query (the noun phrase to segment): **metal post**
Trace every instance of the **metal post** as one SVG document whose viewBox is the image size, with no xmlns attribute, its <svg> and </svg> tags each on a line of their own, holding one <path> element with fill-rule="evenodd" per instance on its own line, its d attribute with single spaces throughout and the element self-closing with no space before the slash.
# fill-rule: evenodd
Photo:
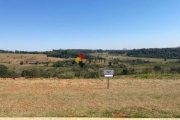
<svg viewBox="0 0 180 120">
<path fill-rule="evenodd" d="M 108 76 L 107 88 L 108 90 L 109 88 L 109 78 Z"/>
</svg>

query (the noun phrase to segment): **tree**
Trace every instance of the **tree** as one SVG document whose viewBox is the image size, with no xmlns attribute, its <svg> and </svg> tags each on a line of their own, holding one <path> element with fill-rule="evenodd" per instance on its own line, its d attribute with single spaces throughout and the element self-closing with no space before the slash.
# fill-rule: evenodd
<svg viewBox="0 0 180 120">
<path fill-rule="evenodd" d="M 46 66 L 48 67 L 49 63 L 50 62 L 46 62 Z"/>
<path fill-rule="evenodd" d="M 109 62 L 109 66 L 111 66 L 111 64 L 113 63 Z"/>
<path fill-rule="evenodd" d="M 20 65 L 23 65 L 23 61 L 22 62 L 21 60 Z"/>
<path fill-rule="evenodd" d="M 164 60 L 165 61 L 168 59 L 165 57 Z"/>
<path fill-rule="evenodd" d="M 18 76 L 19 75 L 14 72 L 16 71 L 9 71 L 7 67 L 4 65 L 0 64 L 0 77 L 4 78 L 8 77 L 9 78 L 14 78 Z"/>
<path fill-rule="evenodd" d="M 180 56 L 178 58 L 180 63 Z"/>
<path fill-rule="evenodd" d="M 106 61 L 106 58 L 103 58 L 105 64 Z"/>
<path fill-rule="evenodd" d="M 0 65 L 0 77 L 8 77 L 8 74 L 9 72 L 7 67 L 1 64 Z"/>
<path fill-rule="evenodd" d="M 155 65 L 154 68 L 155 71 L 157 71 L 161 70 L 161 66 L 157 65 Z"/>
<path fill-rule="evenodd" d="M 123 68 L 122 72 L 120 73 L 123 75 L 127 75 L 128 73 L 128 69 L 127 68 Z"/>
</svg>

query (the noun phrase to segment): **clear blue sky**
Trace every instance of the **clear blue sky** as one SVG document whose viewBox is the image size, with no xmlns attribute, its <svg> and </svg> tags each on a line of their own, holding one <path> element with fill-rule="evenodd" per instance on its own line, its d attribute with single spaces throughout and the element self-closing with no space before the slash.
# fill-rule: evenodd
<svg viewBox="0 0 180 120">
<path fill-rule="evenodd" d="M 175 47 L 180 46 L 180 0 L 0 0 L 0 49 L 9 50 L 41 51 L 56 49 L 121 49 L 125 48 L 129 49 L 148 48 L 156 48 Z"/>
</svg>

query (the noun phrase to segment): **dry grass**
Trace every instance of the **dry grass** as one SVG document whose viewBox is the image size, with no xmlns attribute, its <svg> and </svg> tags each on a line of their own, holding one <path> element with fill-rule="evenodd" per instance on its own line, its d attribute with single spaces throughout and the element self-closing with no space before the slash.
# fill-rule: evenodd
<svg viewBox="0 0 180 120">
<path fill-rule="evenodd" d="M 134 60 L 139 59 L 152 62 L 160 63 L 161 64 L 162 63 L 163 64 L 171 62 L 178 62 L 178 59 L 167 59 L 166 61 L 162 58 L 153 58 L 139 57 L 132 57 L 126 56 L 126 54 L 112 55 L 111 55 L 107 53 L 101 53 L 103 54 L 99 53 L 94 53 L 90 55 L 96 56 L 100 56 L 106 58 L 106 64 L 108 64 L 108 60 L 112 60 L 117 58 L 121 60 L 128 60 L 126 59 L 130 60 Z"/>
<path fill-rule="evenodd" d="M 51 66 L 54 62 L 59 61 L 67 60 L 63 58 L 48 57 L 44 54 L 18 54 L 4 53 L 0 53 L 0 64 L 2 64 L 6 66 L 11 70 L 17 70 L 21 71 L 25 69 L 42 68 L 44 69 L 47 68 L 46 64 L 37 64 L 37 65 L 35 64 L 36 62 L 41 63 L 49 62 L 50 63 L 49 66 Z M 20 65 L 20 62 L 23 61 L 23 65 Z"/>
<path fill-rule="evenodd" d="M 29 79 L 19 78 L 15 80 L 9 79 L 0 79 L 0 117 L 7 117 L 17 116 L 22 117 L 26 116 L 57 117 L 64 117 L 62 116 L 71 117 L 77 116 L 98 117 L 180 117 L 180 80 L 175 80 L 165 79 L 167 80 L 150 79 L 142 80 L 144 79 L 137 80 L 130 79 L 122 80 L 110 80 L 110 89 L 107 89 L 107 82 L 105 78 L 103 81 L 96 79 L 61 80 L 55 79 Z"/>
<path fill-rule="evenodd" d="M 117 56 L 113 55 L 115 56 L 111 56 L 107 57 L 110 59 L 114 58 L 118 58 L 122 60 L 122 59 L 125 60 L 130 59 L 128 60 L 138 59 L 145 60 L 146 62 L 146 60 L 151 62 L 164 63 L 172 62 L 176 62 L 179 60 L 175 59 L 167 59 L 165 62 L 164 59 L 160 58 L 152 58 L 138 57 L 131 57 L 123 55 L 115 55 Z"/>
<path fill-rule="evenodd" d="M 20 63 L 22 60 L 25 64 L 27 60 L 27 63 L 33 63 L 37 61 L 40 62 L 55 62 L 61 60 L 65 60 L 61 58 L 48 57 L 44 54 L 18 54 L 4 53 L 0 53 L 0 63 L 10 63 L 8 62 L 15 63 Z"/>
</svg>

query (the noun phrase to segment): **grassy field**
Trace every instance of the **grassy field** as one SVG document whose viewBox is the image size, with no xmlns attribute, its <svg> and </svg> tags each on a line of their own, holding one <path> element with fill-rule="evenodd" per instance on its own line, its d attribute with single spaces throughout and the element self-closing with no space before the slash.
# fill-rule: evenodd
<svg viewBox="0 0 180 120">
<path fill-rule="evenodd" d="M 130 78 L 122 79 L 110 79 L 110 87 L 111 88 L 107 89 L 107 79 L 103 78 L 103 80 L 97 79 L 75 79 L 71 80 L 55 79 L 32 79 L 16 78 L 15 80 L 6 78 L 1 78 L 0 81 L 0 116 L 3 117 L 69 117 L 137 117 L 135 118 L 143 117 L 164 118 L 168 117 L 172 118 L 176 117 L 180 117 L 180 79 L 135 79 Z"/>
<path fill-rule="evenodd" d="M 60 58 L 48 57 L 44 54 L 16 54 L 4 53 L 0 53 L 0 64 L 2 64 L 6 66 L 11 70 L 15 70 L 20 71 L 25 69 L 29 69 L 38 68 L 44 69 L 49 68 L 44 64 L 35 64 L 37 61 L 38 63 L 45 62 L 49 62 L 49 66 L 51 66 L 53 62 L 66 60 L 67 59 Z M 21 60 L 23 63 L 23 65 L 20 65 Z"/>
<path fill-rule="evenodd" d="M 47 62 L 45 61 L 51 62 L 55 62 L 61 60 L 67 60 L 62 58 L 48 57 L 44 54 L 18 54 L 4 53 L 0 53 L 0 63 L 10 63 L 8 62 L 16 63 L 20 63 L 18 62 L 22 61 L 30 63 L 38 61 L 41 62 Z M 101 53 L 103 54 L 98 53 L 94 53 L 90 55 L 97 56 L 105 57 L 109 60 L 117 58 L 122 59 L 137 59 L 148 60 L 152 62 L 157 62 L 161 63 L 174 62 L 179 61 L 176 59 L 167 59 L 165 62 L 164 59 L 160 58 L 151 58 L 135 57 L 129 57 L 125 55 L 110 55 L 106 53 Z"/>
<path fill-rule="evenodd" d="M 38 63 L 45 62 L 49 62 L 49 66 L 51 66 L 54 62 L 59 61 L 67 60 L 69 59 L 62 58 L 48 57 L 44 54 L 16 54 L 4 53 L 0 53 L 0 64 L 2 64 L 6 65 L 9 69 L 13 70 L 15 68 L 20 69 L 20 70 L 25 68 L 30 69 L 35 67 L 39 67 L 43 68 L 44 64 L 39 64 L 37 65 L 33 63 L 40 62 Z M 93 53 L 95 54 L 90 54 L 96 56 L 101 56 L 106 58 L 106 63 L 107 65 L 109 61 L 113 59 L 119 58 L 121 60 L 133 60 L 137 59 L 146 60 L 152 62 L 157 62 L 155 63 L 160 64 L 166 66 L 175 66 L 178 64 L 174 63 L 170 63 L 172 62 L 176 62 L 179 60 L 175 59 L 167 59 L 165 62 L 164 59 L 156 58 L 147 58 L 133 57 L 129 57 L 125 55 L 110 55 L 106 53 L 101 54 L 99 53 Z M 22 66 L 19 64 L 22 60 L 23 62 L 23 66 Z M 148 65 L 152 66 L 151 63 Z"/>
<path fill-rule="evenodd" d="M 61 58 L 48 57 L 44 54 L 18 54 L 4 53 L 0 53 L 0 63 L 10 63 L 8 62 L 13 63 L 20 63 L 22 60 L 25 64 L 26 62 L 28 63 L 32 63 L 37 61 L 40 62 L 55 62 L 61 60 L 65 60 Z"/>
<path fill-rule="evenodd" d="M 162 63 L 175 62 L 179 60 L 175 59 L 168 59 L 165 61 L 164 59 L 160 58 L 152 58 L 138 57 L 131 57 L 127 56 L 124 54 L 114 55 L 110 55 L 107 53 L 94 53 L 90 55 L 96 56 L 100 56 L 105 57 L 110 60 L 118 58 L 122 60 L 125 60 L 130 59 L 128 60 L 139 59 L 146 60 L 152 62 Z"/>
</svg>

